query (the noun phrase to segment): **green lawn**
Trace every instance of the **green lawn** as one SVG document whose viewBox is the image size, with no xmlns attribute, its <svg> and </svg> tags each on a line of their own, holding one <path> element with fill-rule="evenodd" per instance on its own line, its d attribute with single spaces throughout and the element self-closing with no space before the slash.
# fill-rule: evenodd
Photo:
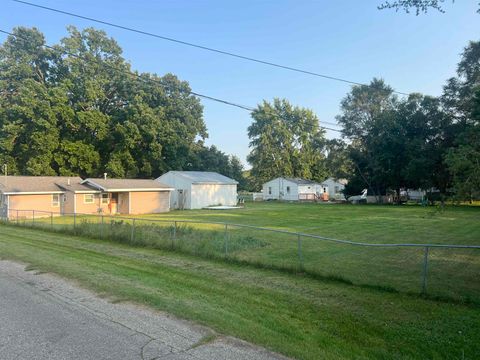
<svg viewBox="0 0 480 360">
<path fill-rule="evenodd" d="M 331 204 L 263 202 L 247 203 L 245 209 L 225 210 L 196 210 L 174 211 L 163 214 L 147 215 L 153 219 L 216 221 L 252 225 L 292 231 L 298 231 L 311 234 L 363 242 L 380 243 L 441 243 L 475 245 L 480 245 L 480 207 L 471 207 L 467 206 L 457 207 L 450 206 L 441 211 L 438 207 L 404 206 L 390 206 Z"/>
<path fill-rule="evenodd" d="M 12 226 L 2 226 L 0 237 L 0 257 L 31 263 L 30 268 L 57 273 L 116 301 L 127 300 L 147 305 L 210 326 L 222 333 L 236 336 L 299 359 L 480 359 L 480 307 L 428 300 L 404 294 L 398 294 L 344 284 L 336 281 L 316 280 L 310 277 L 210 260 L 157 249 L 135 247 L 103 240 L 96 240 Z"/>
<path fill-rule="evenodd" d="M 174 248 L 181 251 L 205 257 L 224 257 L 261 266 L 303 271 L 318 277 L 339 279 L 360 285 L 388 288 L 407 293 L 421 293 L 424 252 L 424 248 L 377 248 L 346 245 L 304 237 L 300 239 L 300 250 L 297 236 L 239 227 L 229 225 L 227 236 L 223 225 L 214 225 L 190 222 L 222 222 L 260 226 L 281 230 L 294 231 L 360 242 L 379 243 L 451 244 L 480 245 L 480 207 L 448 207 L 441 211 L 436 208 L 413 206 L 364 206 L 265 202 L 247 204 L 246 208 L 224 211 L 213 210 L 175 211 L 169 213 L 136 217 L 135 244 L 163 248 Z M 480 304 L 480 250 L 448 249 L 430 248 L 428 260 L 427 293 L 432 296 Z M 99 217 L 91 216 L 87 218 L 77 218 L 77 232 L 91 237 L 113 238 L 132 243 L 132 222 L 117 218 L 113 227 L 107 218 L 101 227 Z M 54 218 L 54 227 L 67 223 L 72 224 L 72 217 Z M 173 235 L 173 221 L 177 221 L 177 227 Z M 49 226 L 49 218 L 42 223 Z"/>
</svg>

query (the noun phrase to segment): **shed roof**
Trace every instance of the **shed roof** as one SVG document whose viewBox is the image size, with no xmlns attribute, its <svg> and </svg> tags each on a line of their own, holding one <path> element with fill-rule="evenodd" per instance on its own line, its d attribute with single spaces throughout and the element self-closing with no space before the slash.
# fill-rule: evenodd
<svg viewBox="0 0 480 360">
<path fill-rule="evenodd" d="M 318 183 L 314 181 L 296 177 L 280 177 L 271 180 L 267 182 L 270 182 L 277 179 L 283 179 L 296 184 L 299 185 L 313 185 L 318 184 Z"/>
<path fill-rule="evenodd" d="M 72 176 L 70 177 L 56 176 L 0 176 L 0 191 L 4 193 L 58 193 L 63 192 L 63 188 L 74 187 L 86 187 L 81 184 L 82 180 L 80 177 Z M 70 186 L 68 184 L 70 180 Z"/>
<path fill-rule="evenodd" d="M 307 185 L 312 184 L 316 184 L 318 183 L 314 181 L 301 178 L 285 177 L 286 180 L 293 182 L 299 185 Z"/>
<path fill-rule="evenodd" d="M 226 176 L 220 174 L 216 172 L 198 171 L 169 171 L 171 174 L 182 177 L 194 184 L 216 184 L 231 185 L 235 185 L 239 183 L 237 181 Z"/>
<path fill-rule="evenodd" d="M 93 178 L 90 178 L 83 180 L 82 184 L 87 184 L 91 186 L 95 187 L 103 191 L 117 192 L 122 191 L 152 191 L 173 190 L 172 188 L 155 180 L 151 179 L 115 179 Z"/>
</svg>

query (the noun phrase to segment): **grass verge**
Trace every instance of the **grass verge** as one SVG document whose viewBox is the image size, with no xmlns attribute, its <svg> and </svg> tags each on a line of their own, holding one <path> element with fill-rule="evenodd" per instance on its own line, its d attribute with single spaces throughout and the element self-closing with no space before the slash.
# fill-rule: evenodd
<svg viewBox="0 0 480 360">
<path fill-rule="evenodd" d="M 480 312 L 478 307 L 444 303 L 333 282 L 315 280 L 307 277 L 263 269 L 255 269 L 234 264 L 217 262 L 150 248 L 136 248 L 121 244 L 15 227 L 3 226 L 0 236 L 0 253 L 2 257 L 26 262 L 39 271 L 49 271 L 74 280 L 102 295 L 144 304 L 211 327 L 220 333 L 232 335 L 299 359 L 401 359 L 435 359 L 454 358 L 475 359 L 480 357 Z"/>
<path fill-rule="evenodd" d="M 48 230 L 114 241 L 132 245 L 172 250 L 210 259 L 214 258 L 262 268 L 280 269 L 292 273 L 301 272 L 320 279 L 335 279 L 351 284 L 412 294 L 423 293 L 424 257 L 425 249 L 421 247 L 368 247 L 337 243 L 284 232 L 280 233 L 247 227 L 204 222 L 227 220 L 242 223 L 249 221 L 270 221 L 276 226 L 281 219 L 283 225 L 297 224 L 304 233 L 329 232 L 333 220 L 344 227 L 337 226 L 338 238 L 346 229 L 356 232 L 356 237 L 348 239 L 376 242 L 371 240 L 383 235 L 386 243 L 403 243 L 407 242 L 428 244 L 435 242 L 424 235 L 433 234 L 438 227 L 449 232 L 448 239 L 444 233 L 443 244 L 453 243 L 476 244 L 473 236 L 480 223 L 480 209 L 460 207 L 440 211 L 415 207 L 326 205 L 269 203 L 260 205 L 251 204 L 249 208 L 219 214 L 213 210 L 186 211 L 132 218 L 89 215 L 69 216 L 19 221 L 18 225 L 41 227 Z M 480 249 L 429 248 L 426 285 L 427 296 L 456 302 L 480 304 Z M 419 235 L 416 241 L 404 236 L 413 230 Z M 319 224 L 320 229 L 306 229 L 305 225 Z M 366 233 L 371 235 L 370 241 L 363 239 Z M 318 217 L 315 221 L 311 217 L 311 213 Z"/>
</svg>

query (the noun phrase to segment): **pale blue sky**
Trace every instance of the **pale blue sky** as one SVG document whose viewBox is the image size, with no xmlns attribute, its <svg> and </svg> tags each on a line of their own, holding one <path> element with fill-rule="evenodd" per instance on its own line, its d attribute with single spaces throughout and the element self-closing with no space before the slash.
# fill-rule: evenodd
<svg viewBox="0 0 480 360">
<path fill-rule="evenodd" d="M 446 79 L 454 74 L 459 55 L 469 40 L 480 40 L 480 15 L 476 13 L 478 0 L 459 0 L 445 5 L 446 13 L 442 14 L 435 11 L 419 16 L 391 11 L 377 11 L 376 6 L 383 0 L 353 1 L 224 1 L 184 1 L 174 0 L 156 1 L 138 0 L 134 1 L 92 0 L 75 1 L 59 0 L 30 0 L 38 4 L 53 7 L 179 39 L 351 80 L 358 82 L 368 82 L 374 77 L 381 77 L 398 91 L 439 95 Z M 37 26 L 46 36 L 49 44 L 55 43 L 66 34 L 66 26 L 72 24 L 80 28 L 92 26 L 106 30 L 123 48 L 125 57 L 135 69 L 162 74 L 171 72 L 188 81 L 194 91 L 248 105 L 253 107 L 264 99 L 283 97 L 298 105 L 311 108 L 316 112 L 321 121 L 333 122 L 341 100 L 350 89 L 349 85 L 218 55 L 101 25 L 3 0 L 0 12 L 0 29 L 9 31 L 15 26 Z M 204 116 L 209 132 L 208 144 L 215 144 L 224 152 L 237 155 L 244 161 L 248 152 L 247 126 L 252 122 L 248 112 L 202 99 L 205 108 Z M 339 136 L 335 133 L 327 132 L 328 137 Z"/>
</svg>

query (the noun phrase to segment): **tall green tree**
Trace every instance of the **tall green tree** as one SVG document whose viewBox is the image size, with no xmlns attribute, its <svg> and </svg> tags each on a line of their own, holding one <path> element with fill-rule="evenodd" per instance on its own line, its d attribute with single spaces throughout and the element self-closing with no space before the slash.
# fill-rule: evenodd
<svg viewBox="0 0 480 360">
<path fill-rule="evenodd" d="M 346 193 L 360 191 L 360 188 L 369 188 L 370 193 L 379 196 L 385 193 L 387 185 L 384 172 L 378 172 L 378 158 L 372 142 L 372 134 L 379 131 L 378 125 L 382 123 L 380 119 L 381 115 L 389 114 L 396 106 L 398 100 L 394 93 L 392 88 L 386 84 L 383 80 L 374 78 L 369 85 L 365 85 L 353 86 L 351 91 L 342 100 L 340 106 L 341 113 L 336 117 L 337 121 L 342 127 L 342 136 L 349 139 L 350 143 L 348 147 L 349 155 L 353 170 L 349 177 L 349 181 L 350 185 L 346 188 Z"/>
<path fill-rule="evenodd" d="M 36 175 L 45 174 L 55 174 L 54 161 L 54 154 L 59 144 L 59 132 L 57 126 L 57 112 L 62 106 L 63 99 L 56 99 L 56 91 L 49 86 L 51 63 L 54 57 L 51 51 L 43 48 L 45 41 L 44 36 L 36 29 L 19 28 L 15 31 L 22 39 L 10 36 L 0 50 L 0 161 L 7 164 L 11 173 L 27 173 Z"/>
<path fill-rule="evenodd" d="M 336 118 L 344 127 L 343 134 L 351 140 L 349 147 L 349 155 L 353 168 L 348 191 L 353 188 L 357 192 L 363 181 L 363 188 L 368 187 L 374 195 L 384 194 L 388 189 L 395 190 L 398 194 L 403 187 L 422 188 L 438 187 L 445 194 L 450 182 L 450 176 L 443 160 L 444 155 L 453 142 L 452 117 L 444 110 L 440 99 L 424 96 L 420 94 L 411 94 L 408 98 L 400 100 L 393 96 L 391 89 L 381 81 L 374 79 L 371 85 L 354 87 L 349 95 L 342 101 L 342 114 Z"/>
<path fill-rule="evenodd" d="M 203 119 L 203 109 L 198 98 L 192 95 L 188 83 L 171 74 L 160 76 L 153 74 L 132 72 L 128 63 L 122 56 L 122 50 L 115 40 L 107 36 L 105 32 L 89 28 L 80 31 L 74 27 L 68 27 L 69 34 L 51 49 L 44 48 L 45 38 L 37 29 L 16 28 L 0 48 L 0 160 L 8 164 L 11 171 L 18 174 L 49 175 L 71 175 L 93 176 L 108 172 L 111 176 L 128 177 L 155 177 L 168 170 L 185 168 L 192 154 L 197 148 L 197 143 L 208 136 Z"/>
<path fill-rule="evenodd" d="M 324 132 L 320 127 L 318 118 L 311 110 L 293 106 L 286 100 L 274 99 L 273 104 L 265 101 L 252 112 L 253 123 L 248 128 L 251 151 L 247 159 L 252 166 L 251 175 L 256 181 L 256 187 L 275 177 L 282 176 L 288 176 L 299 177 L 321 181 L 327 174 L 324 162 L 325 158 L 323 152 L 325 143 Z"/>
<path fill-rule="evenodd" d="M 453 186 L 457 200 L 467 200 L 471 202 L 476 199 L 480 199 L 480 126 L 476 126 L 469 129 L 469 131 L 463 133 L 459 139 L 460 145 L 457 147 L 449 149 L 448 153 L 446 154 L 445 158 L 453 177 Z"/>
<path fill-rule="evenodd" d="M 340 139 L 330 139 L 332 140 L 327 140 L 325 148 L 326 154 L 325 164 L 329 176 L 338 179 L 347 178 L 352 174 L 353 170 L 353 165 L 349 156 L 348 146 L 346 142 Z"/>
<path fill-rule="evenodd" d="M 465 49 L 457 68 L 457 76 L 448 80 L 444 90 L 443 100 L 446 107 L 457 122 L 454 124 L 456 136 L 453 145 L 444 158 L 453 176 L 453 185 L 456 197 L 462 200 L 471 200 L 480 198 L 480 166 L 479 162 L 480 146 L 480 42 L 470 42 Z"/>
</svg>

